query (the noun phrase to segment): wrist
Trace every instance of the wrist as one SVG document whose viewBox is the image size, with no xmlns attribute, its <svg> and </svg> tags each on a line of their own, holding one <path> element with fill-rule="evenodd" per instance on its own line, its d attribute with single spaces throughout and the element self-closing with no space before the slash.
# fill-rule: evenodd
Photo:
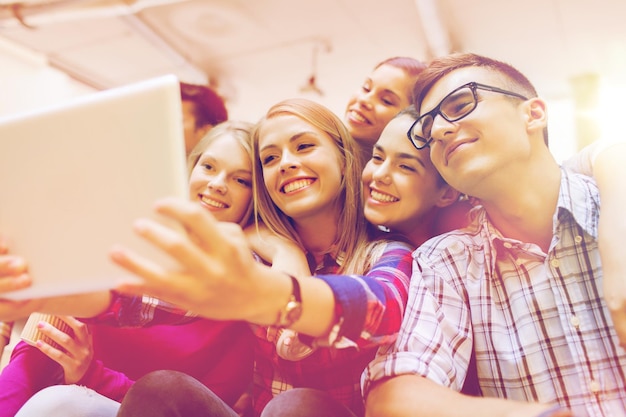
<svg viewBox="0 0 626 417">
<path fill-rule="evenodd" d="M 272 327 L 283 328 L 290 328 L 293 324 L 299 320 L 302 314 L 302 302 L 300 285 L 298 280 L 294 276 L 287 274 L 291 281 L 292 288 L 290 296 L 286 304 L 278 311 L 276 319 Z"/>
</svg>

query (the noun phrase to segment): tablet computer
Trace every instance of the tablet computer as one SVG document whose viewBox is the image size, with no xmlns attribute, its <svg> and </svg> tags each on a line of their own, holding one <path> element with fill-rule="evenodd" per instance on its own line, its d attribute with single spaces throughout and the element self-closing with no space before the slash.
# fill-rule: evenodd
<svg viewBox="0 0 626 417">
<path fill-rule="evenodd" d="M 0 119 L 0 234 L 8 240 L 10 252 L 25 257 L 34 284 L 29 288 L 0 295 L 1 298 L 21 299 L 74 294 L 109 289 L 121 278 L 130 275 L 110 260 L 109 253 L 114 244 L 120 243 L 158 261 L 165 256 L 145 243 L 132 232 L 132 223 L 139 217 L 150 216 L 155 200 L 167 196 L 188 197 L 183 125 L 179 83 L 175 76 L 168 75 L 87 95 L 50 107 Z"/>
</svg>

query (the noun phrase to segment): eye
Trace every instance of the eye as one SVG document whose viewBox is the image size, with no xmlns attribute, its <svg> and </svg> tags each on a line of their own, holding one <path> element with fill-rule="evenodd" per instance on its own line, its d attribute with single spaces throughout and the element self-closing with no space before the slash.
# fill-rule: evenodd
<svg viewBox="0 0 626 417">
<path fill-rule="evenodd" d="M 377 154 L 373 154 L 371 158 L 371 160 L 375 162 L 376 163 L 382 163 L 384 161 L 383 157 Z"/>
<path fill-rule="evenodd" d="M 382 97 L 381 100 L 385 105 L 390 106 L 397 106 L 396 101 L 394 97 Z"/>
<path fill-rule="evenodd" d="M 244 178 L 235 178 L 235 181 L 239 184 L 245 187 L 250 188 L 252 184 L 251 181 L 251 180 Z"/>
<path fill-rule="evenodd" d="M 301 143 L 297 145 L 297 149 L 298 151 L 305 150 L 314 146 L 314 144 L 310 143 Z"/>
<path fill-rule="evenodd" d="M 400 164 L 399 166 L 401 170 L 412 172 L 417 172 L 417 170 L 412 166 L 404 164 Z"/>
<path fill-rule="evenodd" d="M 205 163 L 201 165 L 203 166 L 203 168 L 208 171 L 214 170 L 212 169 L 214 168 L 213 165 L 210 163 Z"/>
<path fill-rule="evenodd" d="M 261 162 L 263 166 L 266 166 L 270 164 L 276 160 L 277 159 L 276 155 L 268 155 L 261 158 Z"/>
<path fill-rule="evenodd" d="M 462 91 L 451 96 L 442 104 L 441 108 L 441 112 L 445 114 L 446 117 L 453 119 L 459 117 L 468 113 L 473 109 L 474 105 L 474 98 L 471 91 Z"/>
</svg>

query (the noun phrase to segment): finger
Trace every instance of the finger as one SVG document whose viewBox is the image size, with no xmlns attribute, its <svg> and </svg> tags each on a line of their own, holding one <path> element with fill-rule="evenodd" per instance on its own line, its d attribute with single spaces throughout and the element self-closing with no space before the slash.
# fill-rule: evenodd
<svg viewBox="0 0 626 417">
<path fill-rule="evenodd" d="M 27 272 L 27 265 L 25 260 L 21 257 L 14 255 L 0 255 L 0 274 L 7 275 L 18 275 Z"/>
<path fill-rule="evenodd" d="M 1 298 L 1 293 L 13 291 L 30 287 L 32 284 L 32 279 L 30 275 L 25 273 L 17 275 L 0 277 L 0 296 Z M 2 275 L 1 271 L 0 275 Z"/>
<path fill-rule="evenodd" d="M 88 325 L 79 320 L 72 316 L 59 316 L 59 318 L 65 322 L 71 329 L 72 334 L 73 338 L 81 342 L 86 342 L 88 339 L 90 333 Z"/>
<path fill-rule="evenodd" d="M 131 250 L 118 246 L 113 248 L 110 254 L 112 261 L 137 277 L 137 279 L 122 279 L 116 286 L 116 290 L 131 295 L 138 295 L 147 294 L 159 298 L 166 297 L 169 293 L 170 284 L 167 278 L 168 272 L 163 269 L 163 267 L 148 259 L 139 255 Z"/>
<path fill-rule="evenodd" d="M 66 353 L 54 347 L 41 339 L 36 342 L 36 347 L 49 358 L 58 363 L 65 369 L 67 366 L 71 365 L 72 360 L 68 356 Z"/>
<path fill-rule="evenodd" d="M 37 326 L 41 333 L 47 336 L 56 343 L 63 349 L 73 357 L 76 351 L 76 344 L 71 335 L 68 334 L 49 323 L 44 321 L 40 321 Z"/>
<path fill-rule="evenodd" d="M 195 236 L 209 249 L 216 240 L 211 238 L 216 235 L 218 222 L 209 211 L 203 208 L 197 203 L 186 200 L 173 198 L 168 198 L 158 202 L 156 206 L 157 213 L 174 220 L 183 226 L 190 235 Z"/>
<path fill-rule="evenodd" d="M 164 252 L 179 263 L 181 270 L 183 265 L 186 268 L 197 270 L 203 268 L 206 261 L 206 254 L 204 246 L 199 246 L 197 242 L 192 241 L 189 234 L 177 230 L 149 219 L 140 219 L 135 222 L 134 229 L 138 235 Z M 162 274 L 162 270 L 154 265 L 147 268 L 151 270 L 157 270 Z M 146 258 L 142 264 L 147 265 L 148 261 Z M 138 255 L 133 256 L 137 261 Z"/>
</svg>

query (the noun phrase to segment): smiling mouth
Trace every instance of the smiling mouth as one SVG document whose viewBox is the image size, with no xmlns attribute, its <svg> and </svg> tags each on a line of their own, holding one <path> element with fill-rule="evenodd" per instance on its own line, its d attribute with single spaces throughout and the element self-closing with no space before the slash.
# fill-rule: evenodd
<svg viewBox="0 0 626 417">
<path fill-rule="evenodd" d="M 446 165 L 448 164 L 451 156 L 452 155 L 461 147 L 470 143 L 472 143 L 476 141 L 474 140 L 465 140 L 457 143 L 449 149 L 446 153 L 445 157 Z"/>
<path fill-rule="evenodd" d="M 388 194 L 383 193 L 372 189 L 370 189 L 370 195 L 373 200 L 384 203 L 390 203 L 399 201 L 399 199 Z"/>
<path fill-rule="evenodd" d="M 287 194 L 290 193 L 297 191 L 306 187 L 312 184 L 315 181 L 312 179 L 300 179 L 295 181 L 294 181 L 287 184 L 283 186 L 282 191 L 282 192 Z"/>
<path fill-rule="evenodd" d="M 370 124 L 368 123 L 370 123 L 368 119 L 367 119 L 361 114 L 353 110 L 350 110 L 349 113 L 350 117 L 357 121 L 357 122 Z"/>
<path fill-rule="evenodd" d="M 222 209 L 227 207 L 229 206 L 223 203 L 212 199 L 203 195 L 202 194 L 200 198 L 203 203 L 204 203 L 209 206 Z"/>
</svg>

